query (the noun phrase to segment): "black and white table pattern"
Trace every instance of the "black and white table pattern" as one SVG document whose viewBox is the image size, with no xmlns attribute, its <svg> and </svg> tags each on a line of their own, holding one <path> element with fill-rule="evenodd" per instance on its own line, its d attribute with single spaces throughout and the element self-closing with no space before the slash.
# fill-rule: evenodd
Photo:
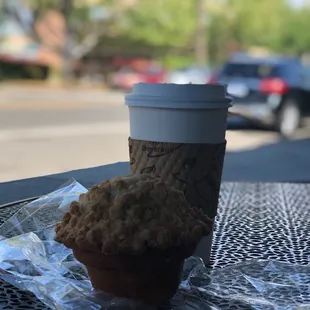
<svg viewBox="0 0 310 310">
<path fill-rule="evenodd" d="M 214 268 L 218 268 L 252 259 L 270 259 L 297 264 L 310 265 L 310 184 L 266 183 L 222 183 L 220 203 L 214 233 L 211 263 Z M 6 283 L 0 280 L 0 309 L 24 310 L 29 309 L 48 309 L 32 295 L 18 290 Z M 0 208 L 0 224 L 17 211 L 24 203 L 15 204 Z M 224 309 L 247 309 L 241 306 L 222 300 L 223 304 L 218 304 Z M 310 297 L 300 296 L 301 300 L 308 297 L 310 304 Z"/>
</svg>

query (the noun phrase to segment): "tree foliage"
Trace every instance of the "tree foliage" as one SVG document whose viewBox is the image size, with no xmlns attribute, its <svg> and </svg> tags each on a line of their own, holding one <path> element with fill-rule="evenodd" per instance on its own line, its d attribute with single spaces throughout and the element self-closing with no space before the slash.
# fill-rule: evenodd
<svg viewBox="0 0 310 310">
<path fill-rule="evenodd" d="M 195 29 L 195 1 L 188 1 L 146 0 L 141 0 L 138 5 L 132 7 L 125 12 L 123 17 L 123 29 L 131 38 L 142 40 L 152 45 L 166 46 L 169 45 L 172 47 L 182 47 L 188 45 Z"/>
<path fill-rule="evenodd" d="M 310 48 L 310 32 L 306 30 L 310 25 L 310 9 L 295 10 L 289 5 L 287 0 L 261 0 L 257 1 L 241 0 L 206 0 L 206 18 L 207 22 L 206 31 L 210 56 L 213 61 L 220 60 L 227 56 L 230 46 L 246 49 L 252 46 L 262 46 L 276 52 L 293 53 L 307 52 Z M 126 12 L 122 18 L 123 31 L 131 38 L 143 41 L 152 46 L 168 46 L 172 48 L 179 47 L 192 47 L 196 24 L 195 1 L 163 0 L 140 0 L 138 4 Z M 190 48 L 185 50 L 191 52 Z"/>
<path fill-rule="evenodd" d="M 97 0 L 96 6 L 104 6 L 110 11 L 112 17 L 107 20 L 94 22 L 89 17 L 90 5 L 85 0 L 76 0 L 68 17 L 69 23 L 75 38 L 81 43 L 85 37 L 93 40 L 97 35 L 96 44 L 89 44 L 93 50 L 98 46 L 103 47 L 112 37 L 116 47 L 118 39 L 121 53 L 124 49 L 122 42 L 126 36 L 126 42 L 133 42 L 127 46 L 133 51 L 142 48 L 146 50 L 160 51 L 160 57 L 164 53 L 181 58 L 193 56 L 194 41 L 197 21 L 196 0 L 138 0 L 129 2 L 124 0 Z M 206 29 L 205 34 L 207 39 L 210 61 L 215 62 L 223 60 L 229 52 L 235 49 L 247 49 L 253 46 L 261 46 L 280 53 L 300 54 L 310 51 L 310 8 L 296 9 L 290 7 L 287 0 L 203 0 L 205 4 Z M 32 7 L 41 11 L 47 8 L 56 8 L 61 0 L 28 0 Z M 158 54 L 152 52 L 153 56 Z M 90 51 L 90 47 L 86 51 Z"/>
</svg>

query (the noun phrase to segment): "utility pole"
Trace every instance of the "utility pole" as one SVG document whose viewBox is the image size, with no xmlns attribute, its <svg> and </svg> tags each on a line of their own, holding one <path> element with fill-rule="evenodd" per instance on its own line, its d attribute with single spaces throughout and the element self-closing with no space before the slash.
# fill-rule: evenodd
<svg viewBox="0 0 310 310">
<path fill-rule="evenodd" d="M 196 4 L 196 19 L 197 23 L 196 26 L 195 47 L 195 56 L 197 64 L 201 65 L 205 65 L 207 63 L 208 59 L 207 35 L 206 22 L 205 10 L 206 4 L 206 0 L 195 0 Z"/>
<path fill-rule="evenodd" d="M 67 24 L 66 25 L 65 41 L 63 45 L 63 50 L 62 52 L 63 58 L 62 75 L 63 79 L 67 79 L 71 77 L 72 61 L 70 53 L 71 32 L 70 30 L 68 21 L 74 4 L 74 0 L 59 0 L 59 9 L 65 19 Z"/>
</svg>

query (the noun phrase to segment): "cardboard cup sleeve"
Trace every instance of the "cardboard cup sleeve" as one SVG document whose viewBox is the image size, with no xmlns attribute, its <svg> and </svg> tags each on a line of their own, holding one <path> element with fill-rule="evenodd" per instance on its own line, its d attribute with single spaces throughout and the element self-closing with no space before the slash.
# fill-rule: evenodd
<svg viewBox="0 0 310 310">
<path fill-rule="evenodd" d="M 133 174 L 141 174 L 146 173 L 156 177 L 161 177 L 165 183 L 178 189 L 183 191 L 188 202 L 193 206 L 202 208 L 207 215 L 211 218 L 216 217 L 219 195 L 224 158 L 226 146 L 226 142 L 219 144 L 171 143 L 155 142 L 136 140 L 129 138 L 129 149 L 131 172 Z"/>
</svg>

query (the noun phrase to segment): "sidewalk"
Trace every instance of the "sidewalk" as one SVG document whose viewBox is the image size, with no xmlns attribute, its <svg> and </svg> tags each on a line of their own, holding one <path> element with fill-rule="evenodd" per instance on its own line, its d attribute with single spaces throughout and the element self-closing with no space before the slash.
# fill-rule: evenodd
<svg viewBox="0 0 310 310">
<path fill-rule="evenodd" d="M 7 88 L 13 87 L 14 88 L 18 87 L 21 88 L 43 88 L 49 90 L 58 89 L 79 88 L 91 90 L 108 90 L 108 89 L 103 83 L 101 86 L 97 85 L 92 85 L 84 83 L 72 82 L 63 82 L 65 83 L 59 82 L 44 81 L 38 80 L 6 80 L 4 81 L 0 81 L 0 89 L 2 85 L 3 86 Z"/>
<path fill-rule="evenodd" d="M 74 86 L 73 85 L 65 87 L 48 86 L 44 84 L 36 83 L 0 83 L 0 109 L 10 109 L 38 107 L 49 107 L 52 105 L 56 105 L 60 107 L 69 106 L 89 105 L 114 104 L 118 105 L 123 104 L 124 98 L 124 93 L 120 92 L 112 91 L 105 89 Z"/>
</svg>

